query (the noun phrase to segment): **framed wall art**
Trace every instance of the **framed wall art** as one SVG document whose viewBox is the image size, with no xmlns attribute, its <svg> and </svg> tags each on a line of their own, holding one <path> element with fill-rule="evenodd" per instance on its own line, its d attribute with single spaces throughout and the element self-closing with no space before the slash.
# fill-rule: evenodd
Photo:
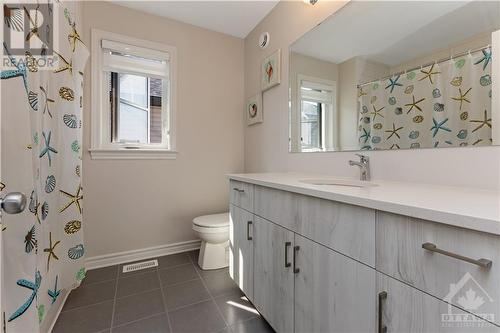
<svg viewBox="0 0 500 333">
<path fill-rule="evenodd" d="M 261 83 L 262 91 L 267 90 L 279 84 L 281 79 L 281 50 L 279 49 L 273 53 L 269 56 L 264 59 L 261 65 Z"/>
<path fill-rule="evenodd" d="M 247 99 L 246 107 L 246 111 L 247 125 L 252 125 L 254 124 L 263 122 L 262 99 L 262 95 L 263 94 L 259 93 Z"/>
</svg>

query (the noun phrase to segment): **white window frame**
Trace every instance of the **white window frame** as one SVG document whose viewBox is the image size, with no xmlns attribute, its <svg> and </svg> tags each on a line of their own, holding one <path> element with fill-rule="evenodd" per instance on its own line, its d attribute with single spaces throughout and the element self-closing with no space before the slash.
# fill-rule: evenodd
<svg viewBox="0 0 500 333">
<path fill-rule="evenodd" d="M 92 110 L 91 115 L 91 144 L 90 153 L 92 159 L 175 159 L 177 154 L 176 147 L 176 101 L 177 91 L 176 72 L 177 52 L 176 47 L 126 36 L 96 29 L 91 30 L 91 43 L 92 55 L 91 64 L 92 68 L 91 89 Z M 117 143 L 111 141 L 111 111 L 109 107 L 108 96 L 104 92 L 104 67 L 103 39 L 109 44 L 116 42 L 115 48 L 127 43 L 126 53 L 136 53 L 145 54 L 154 59 L 161 59 L 167 52 L 169 63 L 169 84 L 163 84 L 163 95 L 169 97 L 165 106 L 167 110 L 167 119 L 162 118 L 163 138 L 169 138 L 161 144 L 143 144 Z"/>
</svg>

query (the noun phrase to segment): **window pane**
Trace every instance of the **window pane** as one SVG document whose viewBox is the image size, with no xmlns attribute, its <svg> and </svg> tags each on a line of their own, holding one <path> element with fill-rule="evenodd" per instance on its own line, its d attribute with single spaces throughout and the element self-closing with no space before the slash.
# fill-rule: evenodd
<svg viewBox="0 0 500 333">
<path fill-rule="evenodd" d="M 147 108 L 148 106 L 148 79 L 149 78 L 135 75 L 124 74 L 120 74 L 120 83 L 119 81 L 120 90 L 119 94 L 120 98 L 134 104 Z"/>
<path fill-rule="evenodd" d="M 164 131 L 162 118 L 164 109 L 162 109 L 164 97 L 163 94 L 165 81 L 161 79 L 134 75 L 111 72 L 105 73 L 106 82 L 109 84 L 110 107 L 112 124 L 112 142 L 131 142 L 145 144 L 162 144 Z"/>
<path fill-rule="evenodd" d="M 161 143 L 162 139 L 162 97 L 163 87 L 162 80 L 160 79 L 151 78 L 150 81 L 150 143 Z"/>
<path fill-rule="evenodd" d="M 120 136 L 119 141 L 137 141 L 141 143 L 148 143 L 148 111 L 129 105 L 131 104 L 120 103 L 119 110 L 119 132 Z"/>
<path fill-rule="evenodd" d="M 301 122 L 301 134 L 302 148 L 306 149 L 321 148 L 321 104 L 306 101 L 302 101 Z"/>
</svg>

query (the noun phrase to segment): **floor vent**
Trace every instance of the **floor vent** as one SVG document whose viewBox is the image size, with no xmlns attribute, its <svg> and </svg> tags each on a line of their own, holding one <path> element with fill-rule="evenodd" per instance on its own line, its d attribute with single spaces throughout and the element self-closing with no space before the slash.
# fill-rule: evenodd
<svg viewBox="0 0 500 333">
<path fill-rule="evenodd" d="M 142 270 L 153 267 L 157 267 L 158 265 L 158 261 L 159 260 L 156 259 L 152 260 L 146 261 L 125 265 L 123 267 L 123 273 L 126 273 L 135 271 Z"/>
</svg>

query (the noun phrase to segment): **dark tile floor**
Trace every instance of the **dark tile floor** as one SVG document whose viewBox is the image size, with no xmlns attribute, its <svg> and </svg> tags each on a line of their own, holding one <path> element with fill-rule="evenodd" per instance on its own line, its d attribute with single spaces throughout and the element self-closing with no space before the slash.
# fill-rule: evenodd
<svg viewBox="0 0 500 333">
<path fill-rule="evenodd" d="M 87 276 L 80 287 L 71 292 L 56 324 L 53 333 L 75 333 L 108 332 L 118 333 L 133 332 L 143 333 L 164 332 L 231 332 L 235 333 L 266 332 L 274 332 L 245 297 L 229 276 L 227 269 L 208 271 L 202 271 L 197 264 L 198 251 L 159 257 L 159 267 L 128 273 L 122 273 L 121 265 L 87 271 Z"/>
</svg>

